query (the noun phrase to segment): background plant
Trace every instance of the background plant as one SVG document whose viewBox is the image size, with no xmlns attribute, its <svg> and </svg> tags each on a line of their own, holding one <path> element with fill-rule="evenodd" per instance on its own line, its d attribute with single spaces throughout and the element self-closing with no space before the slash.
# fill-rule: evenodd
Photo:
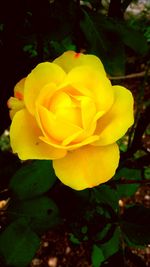
<svg viewBox="0 0 150 267">
<path fill-rule="evenodd" d="M 87 1 L 71 1 L 67 0 L 41 1 L 24 1 L 14 0 L 0 4 L 0 27 L 1 87 L 0 91 L 1 107 L 0 113 L 1 117 L 0 131 L 1 135 L 10 123 L 6 101 L 12 93 L 15 83 L 24 76 L 37 64 L 42 61 L 51 60 L 67 50 L 83 51 L 94 54 L 100 57 L 113 84 L 119 79 L 120 84 L 125 84 L 128 78 L 131 85 L 135 83 L 136 90 L 132 89 L 135 96 L 135 125 L 119 143 L 122 152 L 120 165 L 116 174 L 109 182 L 98 187 L 78 192 L 65 187 L 57 180 L 49 161 L 34 161 L 20 162 L 16 156 L 11 153 L 8 135 L 2 135 L 0 143 L 0 162 L 1 200 L 6 200 L 7 205 L 1 210 L 2 220 L 2 230 L 0 240 L 1 266 L 28 266 L 40 246 L 41 235 L 50 229 L 61 229 L 66 225 L 68 229 L 70 242 L 76 245 L 87 243 L 89 247 L 92 267 L 105 266 L 112 266 L 119 262 L 121 266 L 127 266 L 128 258 L 138 266 L 145 266 L 141 259 L 132 253 L 131 247 L 139 248 L 147 246 L 150 241 L 150 228 L 149 224 L 150 216 L 150 209 L 135 203 L 121 208 L 119 204 L 121 199 L 133 196 L 141 184 L 149 184 L 149 164 L 150 160 L 148 144 L 145 140 L 149 133 L 149 123 L 150 103 L 148 98 L 149 94 L 149 29 L 150 25 L 145 11 L 138 17 L 133 16 L 126 19 L 126 10 L 131 1 L 126 0 L 108 1 L 91 0 Z M 140 79 L 137 85 L 135 78 Z"/>
</svg>

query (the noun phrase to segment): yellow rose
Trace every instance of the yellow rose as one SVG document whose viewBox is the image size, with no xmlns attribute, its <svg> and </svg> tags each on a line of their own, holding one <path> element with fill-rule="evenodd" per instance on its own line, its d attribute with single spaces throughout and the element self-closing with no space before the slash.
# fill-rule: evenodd
<svg viewBox="0 0 150 267">
<path fill-rule="evenodd" d="M 16 85 L 14 97 L 9 98 L 8 105 L 11 110 L 12 123 L 10 129 L 10 135 L 11 145 L 14 153 L 17 153 L 21 160 L 32 159 L 40 159 L 53 160 L 53 166 L 56 174 L 63 183 L 77 190 L 81 190 L 86 188 L 90 188 L 105 182 L 114 176 L 119 160 L 119 151 L 118 146 L 115 142 L 124 135 L 127 130 L 133 123 L 133 98 L 131 92 L 122 86 L 112 86 L 106 75 L 104 68 L 100 60 L 95 55 L 85 55 L 81 53 L 76 53 L 72 51 L 68 51 L 63 54 L 52 62 L 46 62 L 38 64 L 27 77 Z"/>
<path fill-rule="evenodd" d="M 7 100 L 7 105 L 10 110 L 10 118 L 12 119 L 17 111 L 18 111 L 24 107 L 24 88 L 25 78 L 22 79 L 18 82 L 14 88 L 14 97 L 10 97 L 8 101 Z"/>
</svg>

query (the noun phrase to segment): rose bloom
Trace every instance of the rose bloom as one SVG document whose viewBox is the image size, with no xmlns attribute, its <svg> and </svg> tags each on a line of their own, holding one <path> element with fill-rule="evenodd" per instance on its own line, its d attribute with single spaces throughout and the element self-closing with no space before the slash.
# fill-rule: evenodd
<svg viewBox="0 0 150 267">
<path fill-rule="evenodd" d="M 114 175 L 119 162 L 119 149 L 116 141 L 122 137 L 134 122 L 133 113 L 133 98 L 131 92 L 125 88 L 117 85 L 112 86 L 107 76 L 103 66 L 99 58 L 93 55 L 86 55 L 72 51 L 67 51 L 57 58 L 52 62 L 46 62 L 38 64 L 27 77 L 21 80 L 14 88 L 14 97 L 10 97 L 8 104 L 12 121 L 10 129 L 10 139 L 13 152 L 18 154 L 19 158 L 23 160 L 31 159 L 52 160 L 54 169 L 57 176 L 64 184 L 74 189 L 79 190 L 96 186 L 109 180 Z"/>
</svg>

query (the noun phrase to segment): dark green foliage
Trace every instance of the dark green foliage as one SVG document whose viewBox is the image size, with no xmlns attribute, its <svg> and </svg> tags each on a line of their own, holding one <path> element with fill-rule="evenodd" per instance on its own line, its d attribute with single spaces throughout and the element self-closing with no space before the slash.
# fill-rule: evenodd
<svg viewBox="0 0 150 267">
<path fill-rule="evenodd" d="M 125 55 L 123 43 L 115 29 L 112 31 L 108 32 L 107 27 L 105 30 L 105 23 L 107 26 L 107 19 L 103 25 L 103 21 L 99 20 L 99 18 L 95 19 L 95 14 L 89 14 L 85 11 L 83 11 L 84 13 L 83 19 L 81 21 L 81 28 L 89 44 L 90 48 L 89 52 L 95 54 L 99 56 L 103 62 L 109 74 L 114 74 L 118 75 L 124 73 L 125 63 Z"/>
<path fill-rule="evenodd" d="M 112 18 L 107 18 L 104 16 L 97 16 L 96 15 L 95 20 L 98 26 L 102 28 L 108 36 L 109 39 L 109 33 L 115 34 L 119 34 L 118 35 L 125 45 L 131 48 L 136 52 L 142 55 L 147 53 L 149 49 L 146 39 L 143 34 L 139 31 L 128 26 L 126 22 L 124 21 L 116 20 Z"/>
<path fill-rule="evenodd" d="M 80 244 L 80 240 L 73 235 L 75 234 L 70 234 L 70 238 L 69 238 L 72 243 L 76 245 L 79 245 Z"/>
<path fill-rule="evenodd" d="M 120 243 L 121 233 L 119 228 L 118 226 L 115 230 L 113 235 L 111 239 L 104 244 L 103 244 L 100 246 L 103 252 L 104 258 L 106 260 L 111 256 L 117 252 L 120 248 Z"/>
<path fill-rule="evenodd" d="M 118 204 L 119 198 L 116 190 L 107 185 L 102 185 L 93 190 L 96 192 L 94 192 L 94 196 L 97 202 L 101 204 L 101 203 L 106 204 L 107 204 L 113 208 L 115 210 L 113 211 L 118 211 L 119 207 Z"/>
<path fill-rule="evenodd" d="M 149 48 L 148 44 L 145 37 L 142 33 L 137 31 L 130 28 L 126 25 L 122 23 L 119 23 L 118 31 L 120 35 L 121 36 L 124 43 L 126 45 L 132 49 L 136 52 L 141 55 L 145 55 L 148 52 Z"/>
<path fill-rule="evenodd" d="M 116 20 L 112 18 L 107 17 L 91 12 L 89 14 L 83 10 L 83 17 L 80 22 L 82 30 L 88 42 L 90 48 L 89 52 L 97 55 L 100 57 L 104 64 L 108 73 L 112 75 L 122 75 L 125 71 L 125 48 L 126 46 L 132 49 L 137 53 L 141 55 L 148 53 L 149 47 L 147 43 L 146 39 L 142 33 L 135 30 L 129 27 L 124 21 Z"/>
<path fill-rule="evenodd" d="M 127 209 L 122 217 L 123 221 L 122 219 L 121 225 L 124 235 L 125 233 L 125 238 L 126 242 L 133 246 L 141 246 L 148 245 L 150 240 L 150 209 L 144 207 L 139 205 L 140 206 L 136 205 Z"/>
<path fill-rule="evenodd" d="M 12 196 L 11 200 L 9 203 L 7 213 L 8 211 L 8 218 L 10 223 L 6 229 L 2 233 L 0 239 L 2 249 L 1 251 L 1 255 L 6 265 L 14 267 L 27 266 L 32 259 L 39 246 L 40 240 L 36 233 L 41 234 L 47 230 L 53 227 L 59 223 L 59 211 L 57 206 L 53 200 L 48 197 L 41 195 L 48 191 L 54 184 L 56 180 L 56 177 L 53 170 L 51 161 L 34 161 L 29 163 L 24 164 L 24 166 L 18 170 L 12 178 L 9 184 L 9 189 L 11 190 Z M 3 242 L 5 244 L 2 246 Z M 12 239 L 12 242 L 9 240 Z"/>
<path fill-rule="evenodd" d="M 34 231 L 31 230 L 28 221 L 23 218 L 20 218 L 9 225 L 3 232 L 0 237 L 0 252 L 7 266 L 14 267 L 26 267 L 31 260 L 39 247 L 40 243 L 40 239 L 39 238 Z"/>
<path fill-rule="evenodd" d="M 92 252 L 91 257 L 92 255 L 92 266 L 98 267 L 96 266 L 101 266 L 101 264 L 118 251 L 119 251 L 120 247 L 120 239 L 121 235 L 119 227 L 118 229 L 117 227 L 112 237 L 109 241 L 104 243 L 104 244 L 99 245 L 95 245 L 94 243 Z"/>
<path fill-rule="evenodd" d="M 145 179 L 150 179 L 150 167 L 145 167 L 144 171 L 144 175 Z"/>
<path fill-rule="evenodd" d="M 40 161 L 34 161 L 30 163 L 25 164 L 22 168 L 18 170 L 12 178 L 9 185 L 10 189 L 12 192 L 17 198 L 21 200 L 36 197 L 48 191 L 54 184 L 57 178 L 56 177 L 53 170 L 51 161 L 42 160 Z"/>
<path fill-rule="evenodd" d="M 106 50 L 105 43 L 96 26 L 96 25 L 89 14 L 85 11 L 83 9 L 83 18 L 81 20 L 80 25 L 83 32 L 86 38 L 90 45 L 90 52 L 94 54 L 98 54 L 96 53 L 99 52 L 99 56 L 103 58 L 105 56 L 106 52 Z"/>
<path fill-rule="evenodd" d="M 102 250 L 97 246 L 95 245 L 93 245 L 92 254 L 91 256 L 92 260 L 92 266 L 95 267 L 100 267 L 102 262 L 104 261 L 104 258 Z"/>
<path fill-rule="evenodd" d="M 5 151 L 0 151 L 0 190 L 5 190 L 3 189 L 7 188 L 8 184 L 10 180 L 14 174 L 18 169 L 21 165 L 20 161 L 17 156 L 13 155 L 11 152 Z"/>
<path fill-rule="evenodd" d="M 132 184 L 130 184 L 130 181 L 134 180 L 139 181 L 137 180 L 141 181 L 142 177 L 141 176 L 141 171 L 140 169 L 136 169 L 122 168 L 116 174 L 114 178 L 118 181 L 118 184 L 116 184 L 116 187 L 118 195 L 120 198 L 132 196 L 137 190 L 139 188 L 139 184 L 138 183 Z M 124 181 L 128 180 L 129 184 L 119 184 L 119 180 Z"/>
<path fill-rule="evenodd" d="M 37 233 L 41 233 L 46 230 L 56 225 L 59 221 L 58 213 L 58 209 L 56 205 L 53 200 L 45 196 L 41 196 L 43 197 L 36 198 L 31 200 L 21 201 L 16 200 L 12 201 L 9 205 L 8 211 L 10 219 L 10 220 L 14 220 L 18 218 L 18 217 L 27 219 L 31 228 Z"/>
</svg>

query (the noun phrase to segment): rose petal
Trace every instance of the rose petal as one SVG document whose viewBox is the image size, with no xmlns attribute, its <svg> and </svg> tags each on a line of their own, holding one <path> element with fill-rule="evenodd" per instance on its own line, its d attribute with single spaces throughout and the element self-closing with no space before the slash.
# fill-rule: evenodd
<svg viewBox="0 0 150 267">
<path fill-rule="evenodd" d="M 40 139 L 46 143 L 51 145 L 52 146 L 60 149 L 64 149 L 68 151 L 70 150 L 74 150 L 81 147 L 86 145 L 89 144 L 90 144 L 98 140 L 99 138 L 99 136 L 95 135 L 90 136 L 84 139 L 83 141 L 78 142 L 75 140 L 80 138 L 81 137 L 79 136 L 84 134 L 82 130 L 81 132 L 74 134 L 71 136 L 70 136 L 67 138 L 61 143 L 55 142 L 57 141 L 49 137 L 48 138 L 44 136 L 45 137 L 41 136 Z"/>
<path fill-rule="evenodd" d="M 40 91 L 36 99 L 36 105 L 42 105 L 49 109 L 51 103 L 51 99 L 53 95 L 58 89 L 56 86 L 56 84 L 52 83 L 48 83 L 50 84 L 46 84 Z"/>
<path fill-rule="evenodd" d="M 82 118 L 83 128 L 85 129 L 89 128 L 92 122 L 95 117 L 96 113 L 96 108 L 94 103 L 91 98 L 86 97 L 82 97 L 81 102 L 81 110 Z"/>
<path fill-rule="evenodd" d="M 8 101 L 7 100 L 7 105 L 9 109 L 11 109 L 15 111 L 17 111 L 23 108 L 24 106 L 24 102 L 23 101 L 18 99 L 14 97 L 10 97 Z"/>
<path fill-rule="evenodd" d="M 13 118 L 17 111 L 22 110 L 20 109 L 24 108 L 24 101 L 22 100 L 17 99 L 16 97 L 10 97 L 8 101 L 7 100 L 7 105 L 10 110 L 9 113 L 11 119 L 13 119 Z"/>
<path fill-rule="evenodd" d="M 23 78 L 15 85 L 14 90 L 14 97 L 15 97 L 20 100 L 23 100 L 24 98 L 24 87 L 26 78 Z"/>
<path fill-rule="evenodd" d="M 41 63 L 37 65 L 27 77 L 25 83 L 24 97 L 25 103 L 27 107 L 31 114 L 34 114 L 35 108 L 35 102 L 37 97 L 40 92 L 41 89 L 47 84 L 53 83 L 57 85 L 59 85 L 64 79 L 66 74 L 65 73 L 62 68 L 57 65 L 53 63 L 47 62 L 43 63 Z"/>
<path fill-rule="evenodd" d="M 50 107 L 49 108 L 56 116 L 61 118 L 68 122 L 69 122 L 76 125 L 80 127 L 82 127 L 81 116 L 80 107 L 77 105 L 76 104 L 73 98 L 71 97 L 66 93 L 62 91 L 58 91 L 54 96 L 51 101 Z"/>
<path fill-rule="evenodd" d="M 62 141 L 73 134 L 80 132 L 82 129 L 79 127 L 69 122 L 54 114 L 50 111 L 45 108 L 46 107 L 41 106 L 37 106 L 37 119 L 42 130 L 44 135 L 48 136 L 46 137 L 51 137 L 60 142 Z"/>
<path fill-rule="evenodd" d="M 81 66 L 75 68 L 69 72 L 65 79 L 64 83 L 69 84 L 70 84 L 83 95 L 87 96 L 93 99 L 95 103 L 98 112 L 99 111 L 103 111 L 103 115 L 107 110 L 109 110 L 113 103 L 114 99 L 114 93 L 111 84 L 109 80 L 105 75 L 89 66 Z"/>
<path fill-rule="evenodd" d="M 38 124 L 43 133 L 43 134 L 46 138 L 41 137 L 41 140 L 46 140 L 46 142 L 51 144 L 55 146 L 56 147 L 65 147 L 66 145 L 66 148 L 79 147 L 85 144 L 90 143 L 95 141 L 99 138 L 97 135 L 93 135 L 96 127 L 95 117 L 89 128 L 85 130 L 76 125 L 69 122 L 69 121 L 65 120 L 59 116 L 56 115 L 51 112 L 44 107 L 39 105 L 39 107 L 37 104 L 37 114 L 36 116 Z"/>
<path fill-rule="evenodd" d="M 24 160 L 31 159 L 54 159 L 63 157 L 66 153 L 66 151 L 55 148 L 45 143 L 39 139 L 40 134 L 41 136 L 41 132 L 40 130 L 37 126 L 36 122 L 32 116 L 24 109 L 21 109 L 23 110 L 18 111 L 14 117 L 10 128 L 10 136 L 11 146 L 13 150 L 14 153 L 18 153 L 20 159 Z"/>
<path fill-rule="evenodd" d="M 13 118 L 17 111 L 18 111 L 23 108 L 24 108 L 24 100 L 23 102 L 24 96 L 24 87 L 25 79 L 27 78 L 24 78 L 22 79 L 15 85 L 14 90 L 14 97 L 10 97 L 7 102 L 7 105 L 10 110 L 9 113 L 11 119 Z"/>
<path fill-rule="evenodd" d="M 66 52 L 65 52 L 60 56 L 53 61 L 53 62 L 57 64 L 61 67 L 67 72 L 68 72 L 74 68 L 80 66 L 84 65 L 88 65 L 102 73 L 104 75 L 106 75 L 103 65 L 99 58 L 94 55 L 86 55 L 82 53 L 77 53 L 73 51 L 68 51 Z"/>
<path fill-rule="evenodd" d="M 64 158 L 56 160 L 53 160 L 53 166 L 56 174 L 61 181 L 66 185 L 72 188 L 77 190 L 81 190 L 93 187 L 105 182 L 111 178 L 112 178 L 115 173 L 117 166 L 118 168 L 119 156 L 119 150 L 117 144 L 113 144 L 105 147 L 96 147 L 88 145 L 76 150 L 68 152 Z"/>
<path fill-rule="evenodd" d="M 115 142 L 124 135 L 130 126 L 134 123 L 133 104 L 133 97 L 130 91 L 125 88 L 121 86 L 113 86 L 115 97 L 114 103 L 112 107 L 109 112 L 99 119 L 97 123 L 97 128 L 95 133 L 99 136 L 99 140 L 94 143 L 94 145 L 106 145 L 111 144 Z"/>
</svg>

